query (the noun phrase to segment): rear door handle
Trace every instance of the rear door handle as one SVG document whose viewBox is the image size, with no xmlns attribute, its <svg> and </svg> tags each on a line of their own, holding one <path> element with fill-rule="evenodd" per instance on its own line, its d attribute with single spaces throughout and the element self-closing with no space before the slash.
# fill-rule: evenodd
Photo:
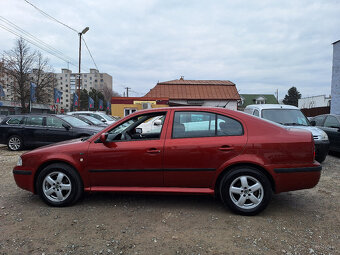
<svg viewBox="0 0 340 255">
<path fill-rule="evenodd" d="M 220 147 L 219 150 L 222 151 L 229 151 L 234 150 L 234 147 L 228 145 L 224 145 Z"/>
<path fill-rule="evenodd" d="M 147 153 L 154 154 L 160 153 L 161 151 L 155 148 L 151 148 L 147 150 Z"/>
</svg>

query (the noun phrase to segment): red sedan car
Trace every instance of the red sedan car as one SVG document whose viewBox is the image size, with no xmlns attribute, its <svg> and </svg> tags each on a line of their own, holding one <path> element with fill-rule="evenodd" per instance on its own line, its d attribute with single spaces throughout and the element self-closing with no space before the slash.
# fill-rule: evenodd
<svg viewBox="0 0 340 255">
<path fill-rule="evenodd" d="M 242 113 L 221 108 L 181 107 L 179 108 L 162 108 L 139 111 L 124 118 L 91 137 L 68 141 L 36 149 L 22 155 L 13 171 L 15 181 L 19 187 L 38 194 L 48 204 L 54 206 L 64 206 L 74 204 L 84 192 L 106 191 L 111 192 L 144 192 L 205 194 L 218 195 L 226 206 L 238 214 L 255 215 L 267 206 L 273 193 L 277 193 L 294 190 L 312 188 L 318 183 L 322 167 L 314 159 L 314 144 L 312 134 L 306 131 L 283 127 L 271 122 Z"/>
</svg>

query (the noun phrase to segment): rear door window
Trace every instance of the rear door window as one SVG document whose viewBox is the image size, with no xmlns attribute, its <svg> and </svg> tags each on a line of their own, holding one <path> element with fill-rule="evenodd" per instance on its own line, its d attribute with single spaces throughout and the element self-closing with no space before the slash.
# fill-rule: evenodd
<svg viewBox="0 0 340 255">
<path fill-rule="evenodd" d="M 217 115 L 217 124 L 218 122 L 217 129 L 217 135 L 220 136 L 238 136 L 243 135 L 243 127 L 240 122 L 237 121 L 237 120 L 221 115 Z"/>
<path fill-rule="evenodd" d="M 61 119 L 54 117 L 46 117 L 46 126 L 58 128 L 63 128 L 63 123 L 64 123 Z"/>
<path fill-rule="evenodd" d="M 30 116 L 28 117 L 27 117 L 26 121 L 26 125 L 33 126 L 43 126 L 43 118 L 45 117 L 39 116 Z"/>
</svg>

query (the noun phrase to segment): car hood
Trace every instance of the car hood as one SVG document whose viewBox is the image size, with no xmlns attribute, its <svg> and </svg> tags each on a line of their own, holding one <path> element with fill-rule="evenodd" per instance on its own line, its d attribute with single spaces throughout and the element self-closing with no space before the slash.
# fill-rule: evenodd
<svg viewBox="0 0 340 255">
<path fill-rule="evenodd" d="M 328 141 L 328 137 L 326 133 L 321 129 L 313 126 L 285 126 L 286 128 L 293 129 L 306 130 L 311 132 L 315 141 Z"/>
</svg>

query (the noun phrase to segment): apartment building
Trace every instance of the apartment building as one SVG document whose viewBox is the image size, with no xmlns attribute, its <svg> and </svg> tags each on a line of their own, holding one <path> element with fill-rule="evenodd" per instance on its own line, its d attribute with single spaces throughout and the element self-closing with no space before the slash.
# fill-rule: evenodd
<svg viewBox="0 0 340 255">
<path fill-rule="evenodd" d="M 60 107 L 64 108 L 69 110 L 73 102 L 73 93 L 77 92 L 78 86 L 78 73 L 72 73 L 72 71 L 68 69 L 62 69 L 60 73 L 56 73 L 57 85 L 57 89 L 63 93 L 61 99 Z M 93 88 L 99 91 L 104 92 L 104 86 L 112 90 L 112 76 L 106 73 L 101 73 L 96 69 L 90 69 L 90 73 L 81 73 L 80 78 L 80 85 L 81 89 L 85 89 L 88 91 Z"/>
<path fill-rule="evenodd" d="M 6 72 L 6 69 L 3 62 L 1 60 L 0 63 L 0 85 L 1 85 L 3 89 L 6 97 L 1 100 L 8 100 L 13 101 L 15 98 L 15 93 L 13 87 L 14 81 L 13 77 Z"/>
</svg>

